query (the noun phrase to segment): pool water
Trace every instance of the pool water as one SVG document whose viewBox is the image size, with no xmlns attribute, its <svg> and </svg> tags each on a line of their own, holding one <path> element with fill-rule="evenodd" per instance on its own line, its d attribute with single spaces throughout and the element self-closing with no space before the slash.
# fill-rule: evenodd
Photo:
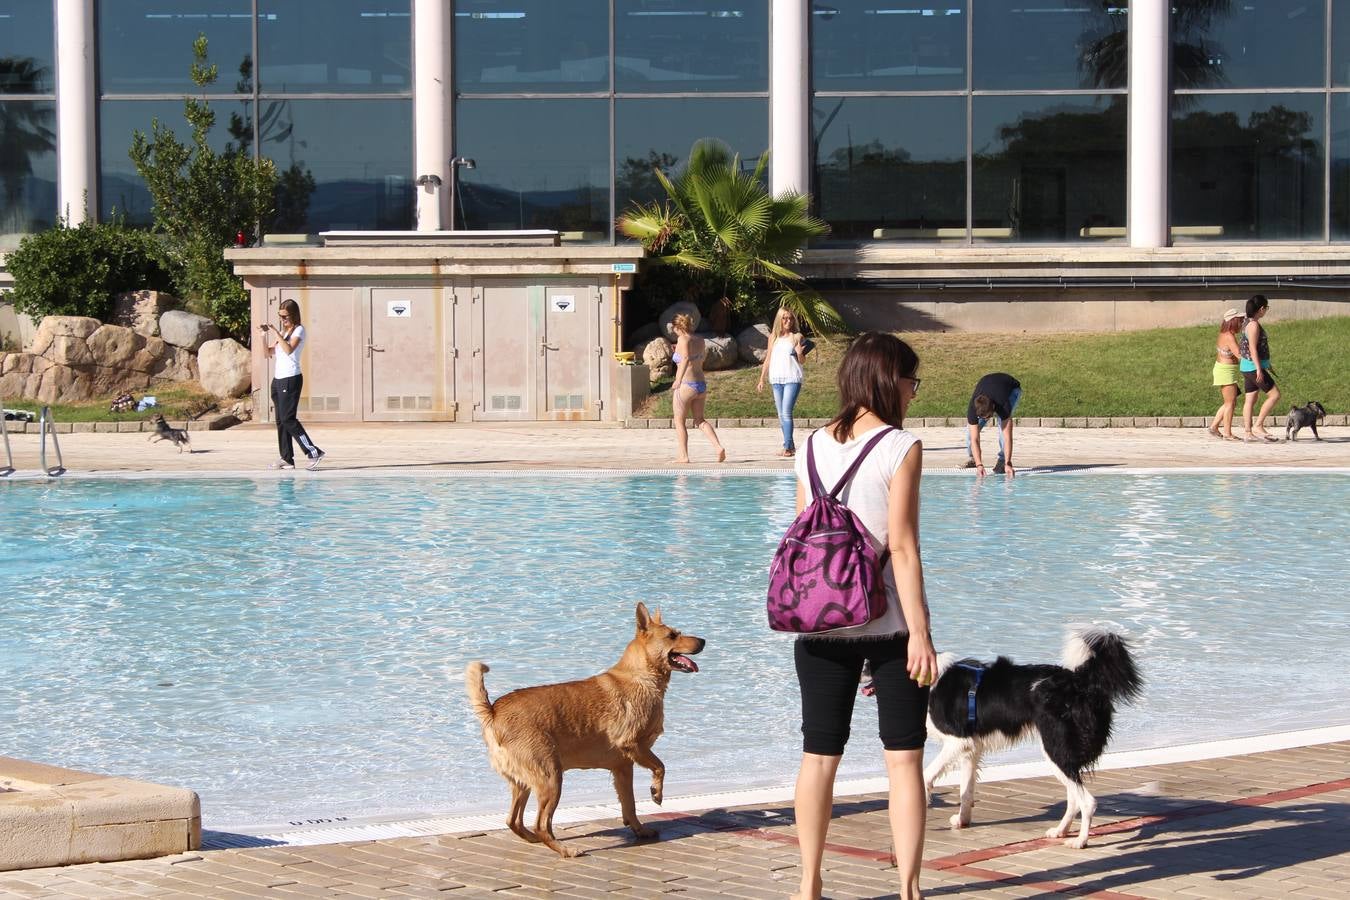
<svg viewBox="0 0 1350 900">
<path fill-rule="evenodd" d="M 0 643 L 0 727 L 6 755 L 190 787 L 200 793 L 207 827 L 256 827 L 323 817 L 504 811 L 506 786 L 490 769 L 462 687 L 466 661 L 487 661 L 489 693 L 594 674 L 614 663 L 632 633 L 636 601 L 661 608 L 668 623 L 709 640 L 696 675 L 673 675 L 658 753 L 668 765 L 667 795 L 791 782 L 799 752 L 797 693 L 789 639 L 767 631 L 763 606 L 767 564 L 791 515 L 794 487 L 790 477 L 688 474 L 334 479 L 81 480 L 0 484 L 0 600 L 6 612 Z M 1066 624 L 1096 622 L 1120 628 L 1134 640 L 1147 683 L 1142 701 L 1122 715 L 1111 749 L 1137 749 L 1347 722 L 1343 660 L 1350 652 L 1350 615 L 1341 584 L 1350 519 L 1350 478 L 1341 474 L 1081 474 L 992 479 L 930 473 L 923 484 L 922 542 L 937 648 L 980 657 L 1002 652 L 1022 661 L 1057 660 Z M 880 774 L 874 704 L 860 700 L 842 778 Z M 613 800 L 607 772 L 569 774 L 563 803 Z M 997 761 L 1037 758 L 1035 748 L 1022 748 Z"/>
</svg>

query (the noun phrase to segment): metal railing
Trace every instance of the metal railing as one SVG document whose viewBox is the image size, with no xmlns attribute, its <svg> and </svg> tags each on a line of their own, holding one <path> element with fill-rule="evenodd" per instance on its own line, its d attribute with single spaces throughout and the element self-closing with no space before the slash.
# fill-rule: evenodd
<svg viewBox="0 0 1350 900">
<path fill-rule="evenodd" d="M 41 436 L 40 455 L 40 465 L 42 470 L 46 475 L 54 477 L 62 474 L 66 471 L 63 461 L 54 423 L 49 406 L 43 406 L 40 417 L 40 432 Z M 57 465 L 53 467 L 47 466 L 47 440 L 49 435 L 56 454 Z"/>
<path fill-rule="evenodd" d="M 0 467 L 0 477 L 8 476 L 14 472 L 12 449 L 10 444 L 4 410 L 3 400 L 0 400 L 0 442 L 2 442 L 6 456 L 6 464 Z"/>
</svg>

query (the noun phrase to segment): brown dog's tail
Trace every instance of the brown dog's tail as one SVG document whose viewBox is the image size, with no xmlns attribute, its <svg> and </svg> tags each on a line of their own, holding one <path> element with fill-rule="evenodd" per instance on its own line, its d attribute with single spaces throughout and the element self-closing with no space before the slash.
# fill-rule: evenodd
<svg viewBox="0 0 1350 900">
<path fill-rule="evenodd" d="M 470 704 L 475 714 L 485 727 L 489 725 L 493 716 L 492 706 L 489 700 L 484 681 L 484 674 L 490 671 L 488 666 L 481 662 L 476 661 L 468 664 L 465 671 L 465 682 Z"/>
</svg>

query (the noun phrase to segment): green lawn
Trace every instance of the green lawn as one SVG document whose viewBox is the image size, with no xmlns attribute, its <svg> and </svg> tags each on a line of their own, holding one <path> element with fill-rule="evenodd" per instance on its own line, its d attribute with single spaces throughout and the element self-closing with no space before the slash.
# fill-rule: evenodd
<svg viewBox="0 0 1350 900">
<path fill-rule="evenodd" d="M 916 417 L 964 416 L 972 388 L 981 375 L 1001 370 L 1020 379 L 1025 391 L 1016 414 L 1029 417 L 1106 416 L 1196 416 L 1213 414 L 1220 396 L 1211 383 L 1217 325 L 1106 334 L 1007 335 L 930 332 L 902 334 L 920 356 L 921 391 L 909 414 Z M 1322 402 L 1330 414 L 1350 412 L 1350 316 L 1327 319 L 1269 323 L 1268 329 L 1274 369 L 1283 396 L 1278 413 L 1313 399 Z M 709 373 L 709 417 L 739 418 L 774 417 L 772 393 L 755 393 L 759 367 Z M 834 376 L 845 345 L 822 342 L 806 361 L 806 379 L 794 413 L 799 418 L 831 417 L 838 410 Z M 658 418 L 671 416 L 669 378 L 659 384 L 639 415 Z"/>
<path fill-rule="evenodd" d="M 157 405 L 142 412 L 110 412 L 111 397 L 74 404 L 55 404 L 51 406 L 53 418 L 57 423 L 103 421 L 144 421 L 159 412 L 174 424 L 218 401 L 194 382 L 188 383 L 156 385 L 143 391 L 130 392 L 138 400 L 147 395 L 156 397 Z M 32 401 L 6 398 L 4 402 L 5 409 L 30 410 L 36 416 L 40 411 L 42 404 Z"/>
</svg>

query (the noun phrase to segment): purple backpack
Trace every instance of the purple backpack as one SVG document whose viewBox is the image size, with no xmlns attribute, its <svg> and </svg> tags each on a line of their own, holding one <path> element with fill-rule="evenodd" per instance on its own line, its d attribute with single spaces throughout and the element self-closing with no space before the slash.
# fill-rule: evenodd
<svg viewBox="0 0 1350 900">
<path fill-rule="evenodd" d="M 870 440 L 832 490 L 827 493 L 815 467 L 813 441 L 807 440 L 807 464 L 812 500 L 790 525 L 777 550 L 771 567 L 767 603 L 769 626 L 776 631 L 811 634 L 862 625 L 881 617 L 888 609 L 882 569 L 890 550 L 879 555 L 872 547 L 866 529 L 856 515 L 837 498 L 875 446 L 893 429 L 888 427 Z"/>
</svg>

